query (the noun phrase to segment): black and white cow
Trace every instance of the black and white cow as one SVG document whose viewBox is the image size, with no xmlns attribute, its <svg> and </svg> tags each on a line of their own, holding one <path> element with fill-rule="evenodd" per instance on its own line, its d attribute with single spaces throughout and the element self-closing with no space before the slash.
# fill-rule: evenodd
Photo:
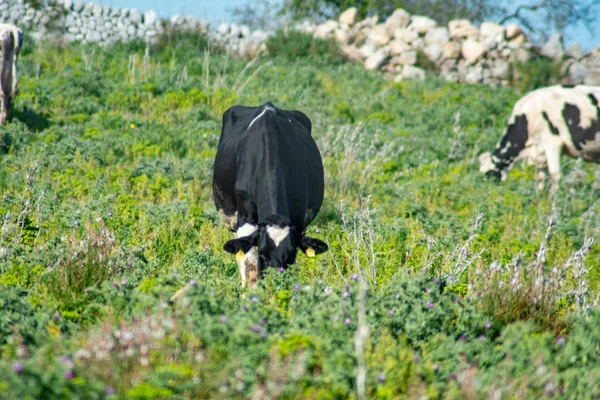
<svg viewBox="0 0 600 400">
<path fill-rule="evenodd" d="M 573 157 L 581 157 L 589 161 L 600 162 L 600 87 L 580 85 L 576 86 L 554 86 L 536 90 L 523 97 L 515 104 L 505 132 L 492 154 L 485 152 L 480 157 L 480 171 L 490 177 L 496 177 L 505 180 L 510 169 L 517 160 L 524 159 L 530 164 L 540 168 L 547 167 L 555 189 L 560 177 L 560 156 L 564 149 Z"/>
<path fill-rule="evenodd" d="M 223 250 L 236 255 L 243 287 L 248 280 L 253 288 L 267 267 L 286 267 L 295 262 L 298 246 L 309 258 L 324 252 L 329 248 L 324 242 L 304 235 L 305 228 L 313 221 L 320 209 L 324 193 L 324 174 L 321 155 L 311 134 L 311 122 L 305 114 L 299 111 L 280 110 L 269 102 L 259 107 L 233 106 L 224 113 L 221 134 L 214 166 L 213 187 L 213 197 L 220 216 L 229 229 L 236 232 L 236 238 L 227 242 Z"/>
</svg>

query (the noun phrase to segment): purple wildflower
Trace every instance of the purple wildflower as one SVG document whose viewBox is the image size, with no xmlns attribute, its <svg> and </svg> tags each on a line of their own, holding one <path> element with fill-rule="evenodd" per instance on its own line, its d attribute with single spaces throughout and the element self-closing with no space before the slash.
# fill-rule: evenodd
<svg viewBox="0 0 600 400">
<path fill-rule="evenodd" d="M 14 362 L 13 365 L 13 369 L 14 373 L 19 374 L 23 371 L 23 367 L 21 363 L 19 362 Z"/>
<path fill-rule="evenodd" d="M 416 354 L 413 358 L 414 363 L 415 362 L 418 362 L 420 359 L 421 358 L 417 355 Z"/>
<path fill-rule="evenodd" d="M 351 278 L 353 281 L 357 281 L 359 280 L 359 276 L 357 274 L 353 274 Z"/>
<path fill-rule="evenodd" d="M 457 304 L 461 304 L 461 299 L 459 298 L 457 298 L 456 301 Z"/>
<path fill-rule="evenodd" d="M 126 286 L 128 282 L 126 282 L 128 281 L 124 279 L 121 281 L 121 285 L 124 286 Z"/>
<path fill-rule="evenodd" d="M 433 281 L 435 285 L 439 285 L 440 284 L 440 280 L 437 278 L 435 279 L 433 280 L 435 281 Z"/>
<path fill-rule="evenodd" d="M 348 298 L 350 294 L 348 293 L 350 292 L 345 291 L 344 293 L 343 291 L 343 296 L 344 298 Z"/>
<path fill-rule="evenodd" d="M 378 382 L 380 383 L 384 383 L 385 381 L 385 376 L 383 374 L 379 374 L 377 380 L 378 378 Z"/>
<path fill-rule="evenodd" d="M 285 272 L 285 270 L 282 266 L 281 268 L 280 266 L 279 271 L 281 273 Z"/>
<path fill-rule="evenodd" d="M 252 295 L 251 300 L 253 303 L 257 303 L 259 299 L 258 298 L 257 296 L 253 296 Z"/>
<path fill-rule="evenodd" d="M 482 344 L 483 343 L 486 341 L 486 337 L 485 335 L 481 335 L 479 338 L 479 340 Z"/>
<path fill-rule="evenodd" d="M 424 274 L 429 274 L 429 270 L 430 269 L 426 268 L 423 270 Z"/>
<path fill-rule="evenodd" d="M 252 326 L 249 328 L 251 332 L 258 333 L 261 331 L 261 327 L 256 325 L 254 326 Z"/>
<path fill-rule="evenodd" d="M 344 321 L 345 324 L 348 325 L 351 323 L 351 319 L 349 318 L 345 318 Z"/>
<path fill-rule="evenodd" d="M 457 379 L 457 378 L 456 374 L 452 373 L 451 375 L 450 373 L 449 379 L 452 380 L 456 381 Z"/>
<path fill-rule="evenodd" d="M 197 281 L 193 279 L 191 279 L 188 284 L 189 286 L 193 287 L 197 286 Z"/>
<path fill-rule="evenodd" d="M 116 282 L 114 282 L 113 285 L 114 288 L 118 288 L 119 286 L 120 285 Z"/>
<path fill-rule="evenodd" d="M 248 309 L 246 305 L 244 303 L 243 307 L 242 307 L 245 312 L 247 312 Z"/>
<path fill-rule="evenodd" d="M 432 309 L 434 307 L 434 303 L 431 302 L 427 304 L 427 308 Z"/>
<path fill-rule="evenodd" d="M 411 274 L 411 269 L 407 269 L 407 274 L 411 275 L 409 274 Z"/>
<path fill-rule="evenodd" d="M 74 375 L 72 371 L 73 370 L 68 369 L 64 374 L 64 378 L 68 381 L 71 381 L 69 380 L 73 379 Z"/>
<path fill-rule="evenodd" d="M 57 320 L 57 321 L 61 319 L 61 315 L 58 311 L 55 315 L 55 320 Z"/>
<path fill-rule="evenodd" d="M 110 386 L 106 386 L 105 389 L 105 395 L 108 396 L 112 396 L 116 394 L 115 389 Z"/>
<path fill-rule="evenodd" d="M 220 323 L 222 324 L 226 324 L 227 322 L 227 318 L 225 316 L 221 316 L 219 320 Z"/>
<path fill-rule="evenodd" d="M 459 337 L 459 341 L 463 342 L 466 341 L 466 336 L 464 335 L 462 335 Z"/>
<path fill-rule="evenodd" d="M 298 284 L 297 283 L 294 287 L 294 290 L 299 291 L 301 288 L 302 287 Z"/>
<path fill-rule="evenodd" d="M 486 329 L 490 329 L 492 325 L 490 321 L 486 321 L 485 326 L 484 324 L 485 328 Z"/>
<path fill-rule="evenodd" d="M 564 345 L 566 341 L 564 337 L 562 336 L 561 336 L 556 339 L 556 343 L 559 347 L 560 346 Z"/>
<path fill-rule="evenodd" d="M 394 315 L 393 309 L 392 311 L 391 308 L 388 312 L 388 316 L 391 317 Z"/>
<path fill-rule="evenodd" d="M 71 358 L 66 356 L 62 356 L 64 357 L 61 357 L 60 362 L 68 368 L 70 369 L 74 367 L 74 364 Z"/>
</svg>

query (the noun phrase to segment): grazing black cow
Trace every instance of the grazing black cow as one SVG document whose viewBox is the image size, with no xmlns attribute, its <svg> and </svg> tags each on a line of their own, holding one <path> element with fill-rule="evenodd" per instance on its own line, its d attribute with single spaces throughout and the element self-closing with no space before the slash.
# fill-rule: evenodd
<svg viewBox="0 0 600 400">
<path fill-rule="evenodd" d="M 480 157 L 480 172 L 505 180 L 515 160 L 526 159 L 529 164 L 541 168 L 547 165 L 548 171 L 553 181 L 553 189 L 556 189 L 560 174 L 560 154 L 565 149 L 572 157 L 581 157 L 589 161 L 600 162 L 600 87 L 580 85 L 576 86 L 555 86 L 539 89 L 527 94 L 515 104 L 506 130 L 493 153 L 485 152 Z"/>
<path fill-rule="evenodd" d="M 213 197 L 220 216 L 229 229 L 236 232 L 236 239 L 228 241 L 224 246 L 224 250 L 237 256 L 243 287 L 248 279 L 253 288 L 267 267 L 286 267 L 295 262 L 298 246 L 309 258 L 324 252 L 329 248 L 324 242 L 304 235 L 305 228 L 311 223 L 319 211 L 323 200 L 324 190 L 324 175 L 321 155 L 311 135 L 311 121 L 303 112 L 277 109 L 271 102 L 258 107 L 233 106 L 224 113 L 221 134 L 214 166 L 213 187 Z"/>
</svg>

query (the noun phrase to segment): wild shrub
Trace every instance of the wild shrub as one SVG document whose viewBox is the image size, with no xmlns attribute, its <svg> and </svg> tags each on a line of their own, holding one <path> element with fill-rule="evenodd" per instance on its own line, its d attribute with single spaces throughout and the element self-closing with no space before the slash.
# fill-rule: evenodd
<svg viewBox="0 0 600 400">
<path fill-rule="evenodd" d="M 557 61 L 544 58 L 536 58 L 523 62 L 515 62 L 512 66 L 510 80 L 512 86 L 518 89 L 522 94 L 540 88 L 560 83 L 562 77 L 561 66 L 561 61 Z"/>
<path fill-rule="evenodd" d="M 102 283 L 115 273 L 112 257 L 116 249 L 116 239 L 113 233 L 104 226 L 96 227 L 89 222 L 85 228 L 83 238 L 74 232 L 68 237 L 62 253 L 45 277 L 44 286 L 55 303 L 64 310 L 72 311 L 78 303 L 79 297 L 89 288 Z"/>
<path fill-rule="evenodd" d="M 337 44 L 332 38 L 326 40 L 315 38 L 310 34 L 294 30 L 277 30 L 274 35 L 270 37 L 266 43 L 267 52 L 270 56 L 282 59 L 291 62 L 296 62 L 301 59 L 307 59 L 316 62 L 327 64 L 338 64 L 342 63 L 341 53 Z"/>
</svg>

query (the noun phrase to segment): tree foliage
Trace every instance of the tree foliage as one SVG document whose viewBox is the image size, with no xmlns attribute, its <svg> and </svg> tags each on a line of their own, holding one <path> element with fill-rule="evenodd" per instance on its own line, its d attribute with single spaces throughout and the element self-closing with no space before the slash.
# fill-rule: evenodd
<svg viewBox="0 0 600 400">
<path fill-rule="evenodd" d="M 479 22 L 492 16 L 496 9 L 494 0 L 285 0 L 283 9 L 295 19 L 309 18 L 318 20 L 334 18 L 341 12 L 350 7 L 356 7 L 358 11 L 358 17 L 364 17 L 377 14 L 382 17 L 386 17 L 392 14 L 395 9 L 402 8 L 411 14 L 424 15 L 434 18 L 439 24 L 447 24 L 450 20 L 464 18 Z"/>
<path fill-rule="evenodd" d="M 527 30 L 529 34 L 533 35 L 539 39 L 546 39 L 551 34 L 556 32 L 564 35 L 567 28 L 581 23 L 590 31 L 598 17 L 598 9 L 600 5 L 600 0 L 533 0 L 521 1 L 519 5 L 510 0 L 506 0 L 498 8 L 495 12 L 500 23 L 510 22 L 514 22 L 519 24 Z"/>
</svg>

